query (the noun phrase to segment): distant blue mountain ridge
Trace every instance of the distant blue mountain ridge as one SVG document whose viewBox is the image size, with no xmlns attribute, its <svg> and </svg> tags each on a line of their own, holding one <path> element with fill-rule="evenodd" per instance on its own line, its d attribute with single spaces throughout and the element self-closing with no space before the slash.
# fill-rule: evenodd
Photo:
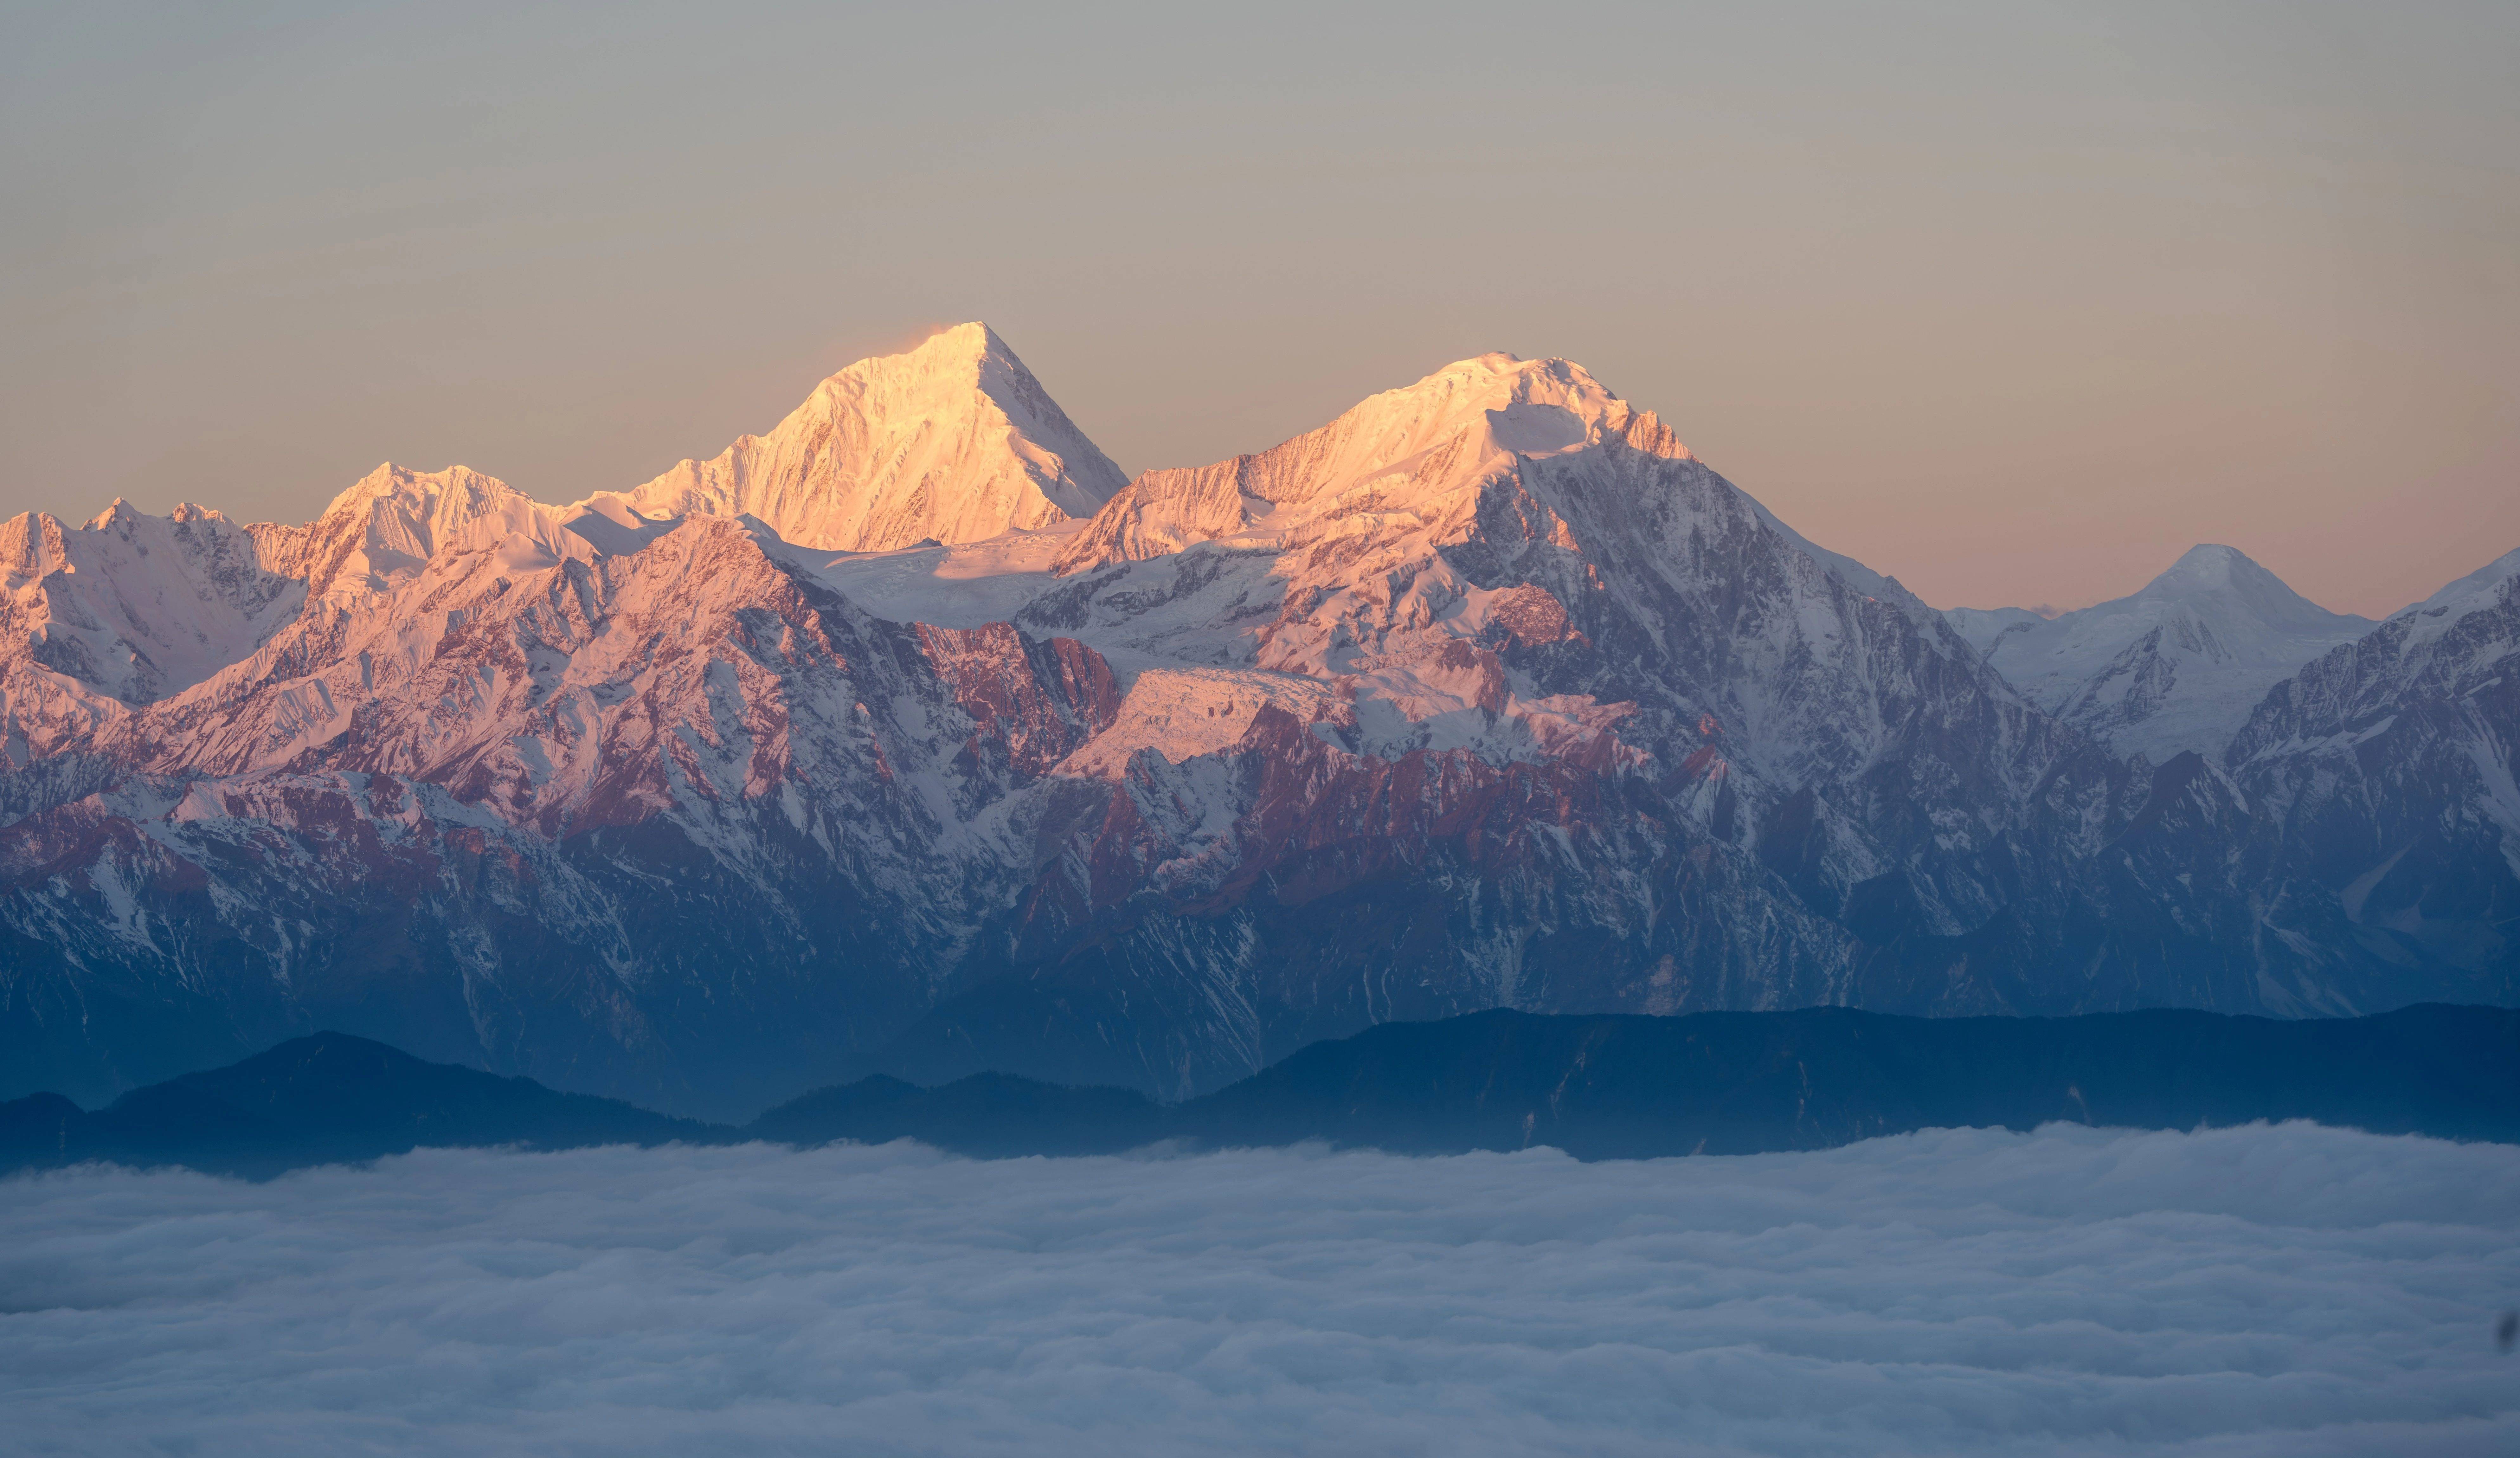
<svg viewBox="0 0 2520 1458">
<path fill-rule="evenodd" d="M 2520 1010 L 2426 1004 L 2361 1019 L 2285 1021 L 2166 1010 L 2049 1019 L 1923 1019 L 1830 1008 L 1768 1013 L 1575 1017 L 1494 1011 L 1424 1023 L 1397 1023 L 1312 1046 L 1227 1089 L 1170 1106 L 1119 1088 L 1067 1086 L 986 1072 L 928 1088 L 880 1075 L 806 1094 L 739 1126 L 674 1118 L 610 1099 L 556 1092 L 532 1080 L 423 1061 L 372 1040 L 331 1031 L 293 1039 L 235 1065 L 136 1090 L 94 1113 L 50 1093 L 0 1104 L 0 1171 L 104 1161 L 263 1177 L 313 1164 L 365 1161 L 430 1147 L 716 1144 L 762 1140 L 797 1146 L 908 1139 L 977 1157 L 1106 1155 L 1167 1141 L 1205 1147 L 1278 1146 L 1312 1141 L 1419 1155 L 1552 1146 L 1587 1160 L 1822 1149 L 1933 1127 L 2032 1127 L 2055 1121 L 2156 1130 L 2296 1118 L 2396 1134 L 2520 1143 Z"/>
</svg>

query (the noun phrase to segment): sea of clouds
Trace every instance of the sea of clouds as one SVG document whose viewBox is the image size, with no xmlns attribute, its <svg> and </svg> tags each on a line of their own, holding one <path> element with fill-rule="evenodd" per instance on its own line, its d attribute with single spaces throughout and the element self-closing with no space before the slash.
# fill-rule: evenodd
<svg viewBox="0 0 2520 1458">
<path fill-rule="evenodd" d="M 2496 1349 L 2494 1318 L 2520 1299 L 2520 1151 L 2292 1125 L 2181 1133 L 1933 1131 L 1817 1154 L 1582 1164 L 1550 1151 L 1425 1160 L 1315 1150 L 974 1162 L 916 1147 L 424 1154 L 256 1185 L 179 1172 L 90 1169 L 0 1181 L 0 1407 L 14 1453 L 1527 1454 L 2471 1454 L 2520 1452 L 2520 1360 Z"/>
</svg>

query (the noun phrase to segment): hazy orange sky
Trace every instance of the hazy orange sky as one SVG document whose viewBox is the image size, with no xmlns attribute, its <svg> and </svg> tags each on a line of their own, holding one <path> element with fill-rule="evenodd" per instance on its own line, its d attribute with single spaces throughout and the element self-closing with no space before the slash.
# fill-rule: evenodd
<svg viewBox="0 0 2520 1458">
<path fill-rule="evenodd" d="M 2330 608 L 2382 614 L 2520 542 L 2520 6 L 2470 4 L 1795 6 L 1279 5 L 1201 15 L 1175 7 L 11 6 L 0 21 L 0 503 L 84 518 L 119 494 L 152 511 L 191 498 L 240 517 L 301 520 L 377 461 L 477 467 L 550 501 L 633 483 L 777 421 L 826 372 L 939 321 L 988 319 L 1125 469 L 1192 464 L 1265 446 L 1453 359 L 1495 349 L 1577 358 L 1811 537 L 1895 574 L 1935 604 L 2086 603 L 2131 591 L 2197 540 L 2238 546 Z"/>
</svg>

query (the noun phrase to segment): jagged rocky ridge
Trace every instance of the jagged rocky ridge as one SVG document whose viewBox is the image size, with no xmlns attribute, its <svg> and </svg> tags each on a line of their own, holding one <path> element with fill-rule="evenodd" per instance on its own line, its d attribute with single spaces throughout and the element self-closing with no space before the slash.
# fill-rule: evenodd
<svg viewBox="0 0 2520 1458">
<path fill-rule="evenodd" d="M 83 532 L 32 516 L 5 527 L 13 629 L 0 669 L 12 771 L 0 785 L 0 1094 L 49 1087 L 90 1100 L 324 1025 L 571 1087 L 715 1116 L 873 1070 L 935 1080 L 985 1068 L 1186 1096 L 1368 1024 L 1490 1009 L 1655 1012 L 1843 1003 L 1912 1013 L 2060 1012 L 2165 1004 L 2291 1015 L 2513 996 L 2509 701 L 2475 698 L 2511 647 L 2489 585 L 2440 615 L 2464 628 L 2454 707 L 2437 664 L 2356 679 L 2352 727 L 2244 728 L 2225 758 L 2125 759 L 2032 703 L 1898 582 L 1810 543 L 1688 454 L 1669 430 L 1564 360 L 1467 359 L 1258 456 L 1120 482 L 994 334 L 973 325 L 833 378 L 776 433 L 639 491 L 552 508 L 475 473 L 380 470 L 304 527 L 236 526 L 190 507 L 161 522 L 119 508 Z M 2337 745 L 2407 712 L 2462 724 L 2338 790 Z"/>
</svg>

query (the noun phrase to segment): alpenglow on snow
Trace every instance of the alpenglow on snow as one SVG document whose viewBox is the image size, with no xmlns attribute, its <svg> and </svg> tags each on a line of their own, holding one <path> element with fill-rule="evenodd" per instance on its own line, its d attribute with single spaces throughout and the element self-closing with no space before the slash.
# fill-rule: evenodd
<svg viewBox="0 0 2520 1458">
<path fill-rule="evenodd" d="M 0 524 L 12 631 L 0 642 L 2 1096 L 46 1087 L 91 1101 L 320 1027 L 377 1036 L 414 1053 L 721 1118 L 873 1071 L 931 1080 L 981 1067 L 1177 1097 L 1221 1086 L 1307 1043 L 1383 1022 L 1483 1010 L 1667 1012 L 1844 1003 L 1889 1011 L 2050 1013 L 2169 1004 L 2291 1016 L 2374 1011 L 2425 999 L 2514 1002 L 2516 591 L 2507 572 L 2373 626 L 2320 613 L 2228 549 L 2202 549 L 2142 594 L 1977 647 L 1897 582 L 1794 531 L 1575 363 L 1491 354 L 1451 364 L 1265 452 L 1124 479 L 995 334 L 973 323 L 836 374 L 774 430 L 637 488 L 555 506 L 474 472 L 378 469 L 305 525 L 238 524 L 202 508 Z"/>
</svg>

